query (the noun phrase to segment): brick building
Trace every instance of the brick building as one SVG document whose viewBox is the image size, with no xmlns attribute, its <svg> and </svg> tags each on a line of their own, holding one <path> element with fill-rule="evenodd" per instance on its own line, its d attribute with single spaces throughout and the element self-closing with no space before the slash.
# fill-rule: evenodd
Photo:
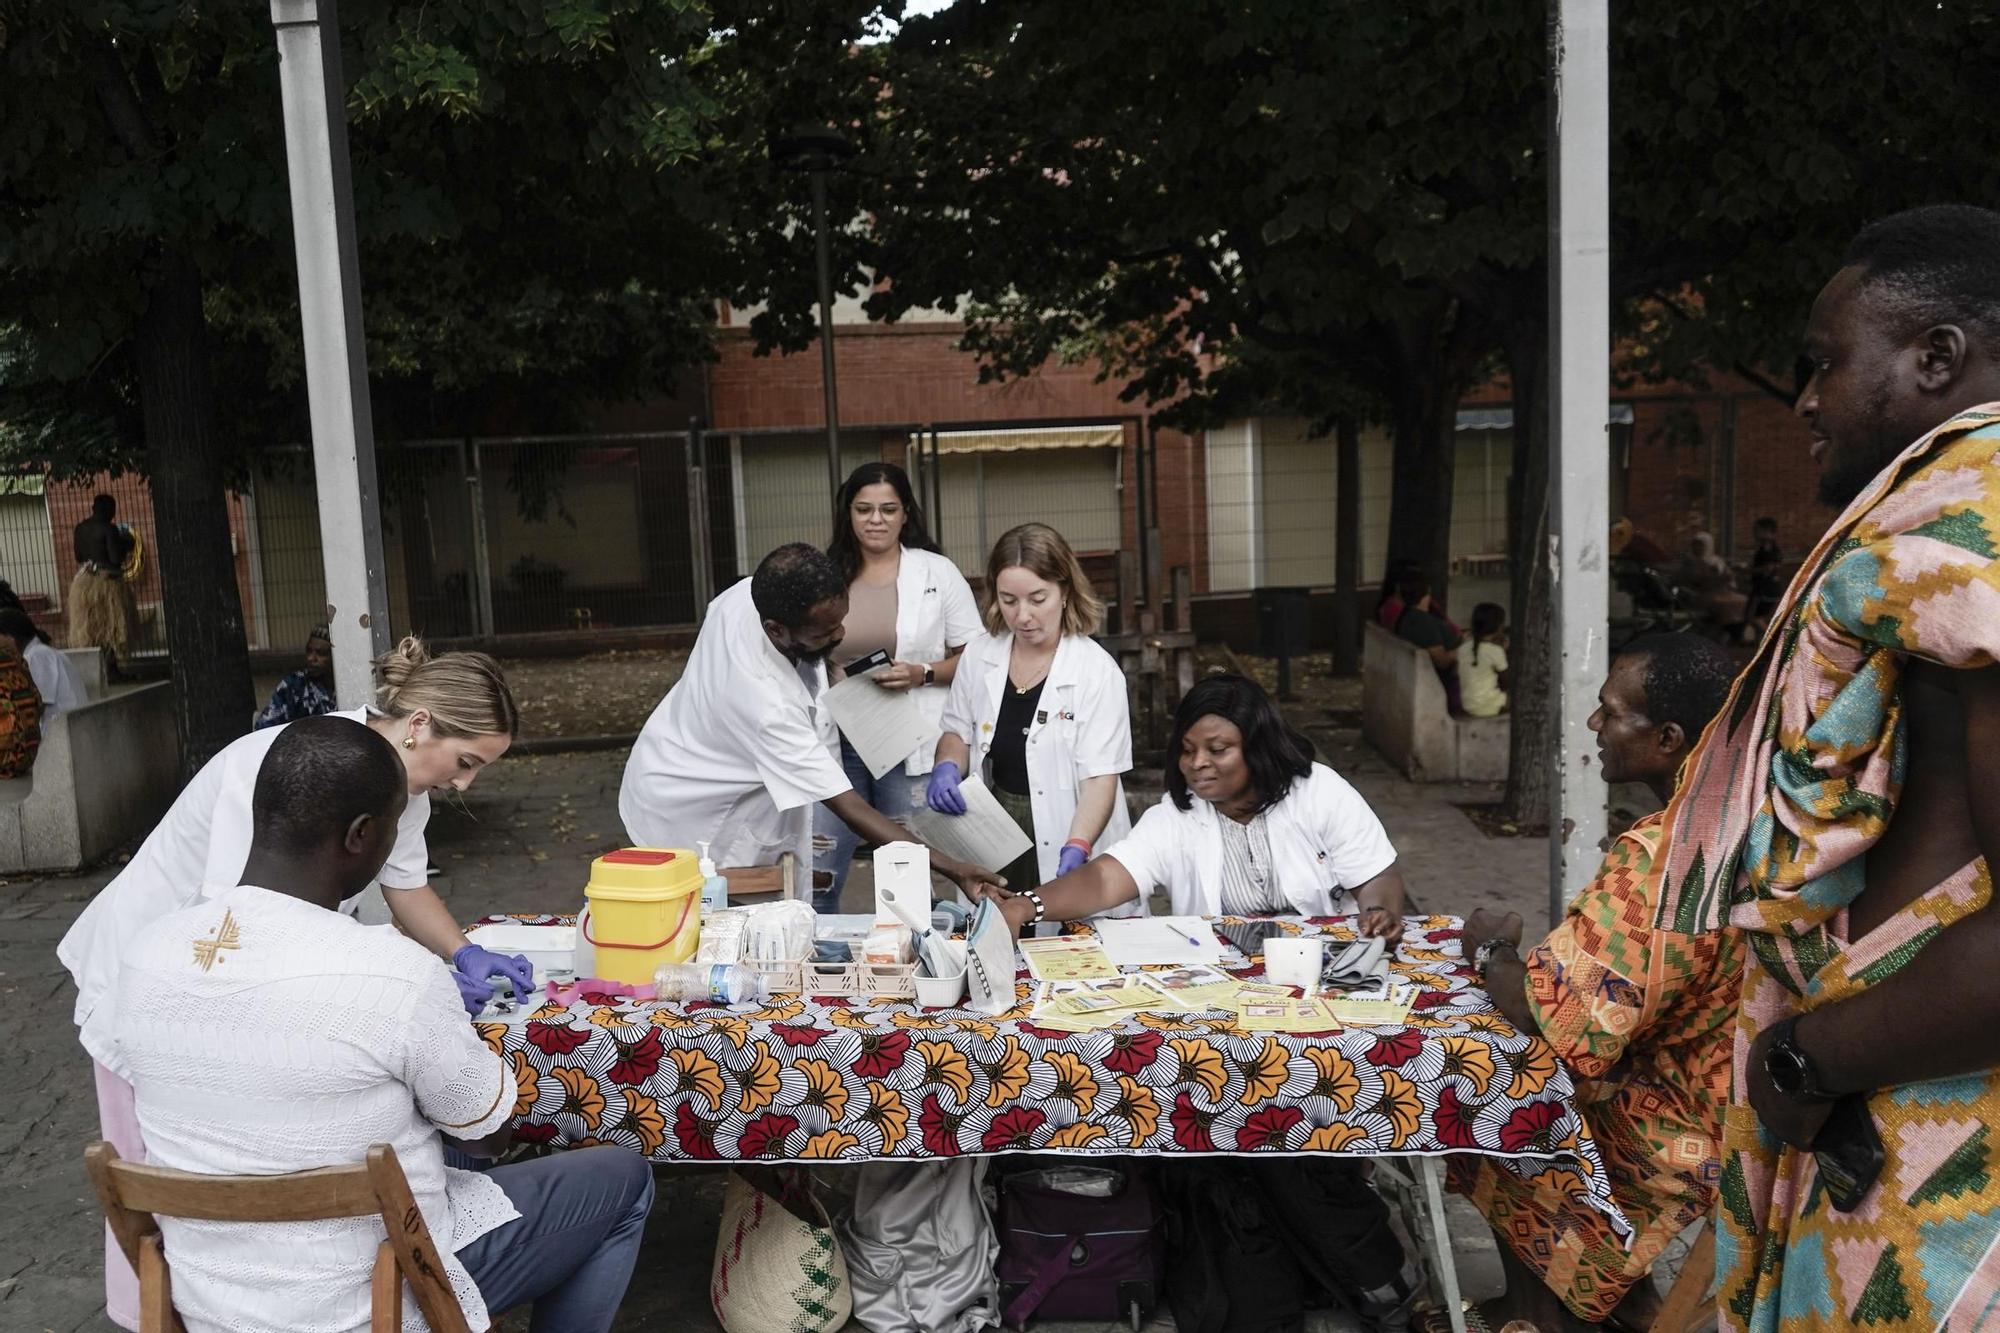
<svg viewBox="0 0 2000 1333">
<path fill-rule="evenodd" d="M 740 312 L 724 311 L 717 361 L 692 373 L 675 399 L 605 408 L 586 438 L 408 442 L 384 453 L 383 514 L 394 628 L 443 637 L 688 623 L 704 596 L 749 570 L 764 551 L 785 540 L 825 541 L 829 518 L 818 353 L 755 357 Z M 1334 443 L 1281 414 L 1243 419 L 1197 435 L 1157 427 L 1085 366 L 1054 366 L 1018 382 L 984 385 L 948 319 L 871 326 L 845 301 L 835 311 L 844 467 L 883 456 L 911 466 L 948 554 L 973 575 L 992 539 L 1012 523 L 1038 518 L 1063 530 L 1101 573 L 1117 548 L 1138 549 L 1142 524 L 1161 532 L 1161 567 L 1189 567 L 1197 593 L 1217 599 L 1265 584 L 1330 585 L 1334 573 Z M 1696 529 L 1714 531 L 1724 552 L 1748 555 L 1754 518 L 1775 515 L 1787 550 L 1807 549 L 1829 517 L 1813 503 L 1804 429 L 1783 403 L 1743 381 L 1717 376 L 1709 387 L 1639 386 L 1613 395 L 1611 509 L 1673 551 Z M 324 604 L 309 455 L 295 448 L 230 507 L 238 570 L 253 646 L 291 653 Z M 1503 388 L 1472 394 L 1460 412 L 1452 510 L 1453 604 L 1505 599 L 1506 495 L 1513 425 Z M 98 485 L 0 493 L 0 575 L 38 599 L 56 632 L 70 574 L 69 531 Z M 1381 570 L 1387 541 L 1389 443 L 1380 428 L 1364 432 L 1361 507 L 1363 578 Z M 109 485 L 155 555 L 143 484 L 128 478 Z M 157 559 L 150 559 L 138 589 L 143 614 L 157 614 Z M 525 476 L 553 483 L 545 510 L 524 509 Z M 690 448 L 689 419 L 706 424 Z"/>
</svg>

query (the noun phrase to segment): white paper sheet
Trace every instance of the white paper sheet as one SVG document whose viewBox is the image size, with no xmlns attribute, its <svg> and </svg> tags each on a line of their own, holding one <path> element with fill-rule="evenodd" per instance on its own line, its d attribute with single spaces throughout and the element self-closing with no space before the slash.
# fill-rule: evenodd
<svg viewBox="0 0 2000 1333">
<path fill-rule="evenodd" d="M 1033 847 L 1032 841 L 976 775 L 962 780 L 959 790 L 966 803 L 968 812 L 957 816 L 942 814 L 920 805 L 908 818 L 909 827 L 933 847 L 959 860 L 996 872 Z M 1010 885 L 1014 890 L 1035 885 Z"/>
<path fill-rule="evenodd" d="M 909 759 L 918 748 L 937 739 L 937 725 L 925 719 L 911 691 L 884 689 L 865 676 L 850 677 L 831 686 L 824 694 L 824 702 L 840 730 L 876 778 Z"/>
<path fill-rule="evenodd" d="M 1112 962 L 1121 967 L 1158 964 L 1219 963 L 1221 958 L 1220 944 L 1210 923 L 1198 916 L 1158 916 L 1137 918 L 1097 918 L 1090 922 Z"/>
</svg>

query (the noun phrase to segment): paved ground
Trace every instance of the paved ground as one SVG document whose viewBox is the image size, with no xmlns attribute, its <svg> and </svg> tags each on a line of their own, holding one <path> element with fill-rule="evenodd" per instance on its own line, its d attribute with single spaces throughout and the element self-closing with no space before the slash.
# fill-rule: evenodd
<svg viewBox="0 0 2000 1333">
<path fill-rule="evenodd" d="M 110 1329 L 101 1314 L 100 1219 L 80 1169 L 80 1146 L 96 1134 L 89 1070 L 69 1022 L 73 991 L 52 950 L 89 897 L 116 872 L 111 865 L 81 875 L 14 880 L 0 886 L 0 1001 L 16 1030 L 13 1072 L 0 1099 L 0 1328 L 27 1330 Z M 462 920 L 495 911 L 570 910 L 579 902 L 589 859 L 621 840 L 614 804 L 625 751 L 521 756 L 498 765 L 457 805 L 437 809 L 430 830 L 434 858 L 449 871 L 437 886 Z M 1344 685 L 1320 687 L 1295 713 L 1330 763 L 1357 784 L 1383 818 L 1401 855 L 1407 880 L 1425 907 L 1463 913 L 1481 905 L 1512 907 L 1538 926 L 1545 913 L 1546 843 L 1537 839 L 1486 839 L 1454 805 L 1496 800 L 1496 789 L 1476 785 L 1417 787 L 1400 780 L 1362 743 L 1352 721 L 1358 689 Z M 668 1168 L 660 1170 L 660 1197 L 620 1329 L 714 1330 L 705 1291 L 723 1175 L 718 1169 Z M 1460 1204 L 1452 1227 L 1469 1296 L 1491 1294 L 1499 1272 L 1484 1226 Z M 850 902 L 866 901 L 871 890 L 865 864 L 849 881 Z"/>
</svg>

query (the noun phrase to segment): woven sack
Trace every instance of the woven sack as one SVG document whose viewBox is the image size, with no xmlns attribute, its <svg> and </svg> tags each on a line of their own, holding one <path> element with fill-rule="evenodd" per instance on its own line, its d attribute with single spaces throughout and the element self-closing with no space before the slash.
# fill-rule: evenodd
<svg viewBox="0 0 2000 1333">
<path fill-rule="evenodd" d="M 711 1303 L 725 1333 L 833 1333 L 846 1325 L 851 1315 L 851 1294 L 845 1261 L 830 1222 L 802 1173 L 761 1168 L 733 1170 L 726 1189 L 711 1276 Z"/>
</svg>

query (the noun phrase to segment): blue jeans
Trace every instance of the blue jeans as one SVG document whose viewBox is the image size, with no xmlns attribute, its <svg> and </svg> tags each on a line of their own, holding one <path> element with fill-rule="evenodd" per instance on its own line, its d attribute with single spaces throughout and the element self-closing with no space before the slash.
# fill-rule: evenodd
<svg viewBox="0 0 2000 1333">
<path fill-rule="evenodd" d="M 861 837 L 822 803 L 815 808 L 813 871 L 814 875 L 813 904 L 819 913 L 838 913 L 843 888 Z M 928 779 L 910 778 L 901 763 L 876 779 L 843 735 L 840 744 L 841 763 L 853 789 L 877 811 L 903 824 L 914 805 L 922 800 Z M 822 887 L 822 876 L 831 873 L 831 883 Z"/>
<path fill-rule="evenodd" d="M 628 1149 L 607 1146 L 574 1150 L 488 1170 L 485 1174 L 500 1185 L 521 1216 L 483 1235 L 457 1252 L 496 1321 L 502 1311 L 533 1302 L 532 1333 L 608 1333 L 635 1266 L 655 1189 L 650 1162 Z"/>
</svg>

